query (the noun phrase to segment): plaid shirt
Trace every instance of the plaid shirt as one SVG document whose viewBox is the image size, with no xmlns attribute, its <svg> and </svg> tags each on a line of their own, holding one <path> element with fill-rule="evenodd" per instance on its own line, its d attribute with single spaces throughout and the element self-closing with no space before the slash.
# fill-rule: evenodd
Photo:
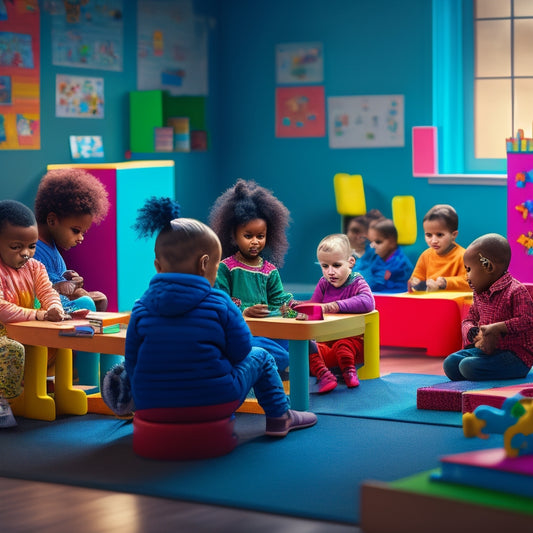
<svg viewBox="0 0 533 533">
<path fill-rule="evenodd" d="M 500 322 L 505 322 L 509 334 L 502 337 L 497 347 L 498 349 L 512 351 L 530 367 L 533 366 L 533 301 L 526 287 L 507 272 L 503 276 L 493 283 L 489 289 L 481 293 L 474 292 L 473 303 L 466 318 L 462 321 L 462 331 L 463 341 L 465 345 L 472 341 L 468 337 L 469 330 L 480 326 Z"/>
</svg>

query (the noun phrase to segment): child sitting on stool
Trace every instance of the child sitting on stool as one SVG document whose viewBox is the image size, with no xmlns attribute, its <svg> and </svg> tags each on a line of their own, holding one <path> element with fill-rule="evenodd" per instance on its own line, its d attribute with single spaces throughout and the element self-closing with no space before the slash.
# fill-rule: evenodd
<svg viewBox="0 0 533 533">
<path fill-rule="evenodd" d="M 464 262 L 468 283 L 473 292 L 473 304 L 462 324 L 464 349 L 450 355 L 443 362 L 444 373 L 452 380 L 469 380 L 473 381 L 524 378 L 533 366 L 533 301 L 526 287 L 507 272 L 511 256 L 511 249 L 506 238 L 495 233 L 484 235 L 473 241 L 464 253 Z"/>
<path fill-rule="evenodd" d="M 176 212 L 169 199 L 150 199 L 150 205 L 144 208 L 135 227 L 146 234 L 146 228 L 160 228 L 155 244 L 155 266 L 157 273 L 150 282 L 149 288 L 134 305 L 127 331 L 125 349 L 125 380 L 129 378 L 135 409 L 172 408 L 217 405 L 238 400 L 242 403 L 253 386 L 258 402 L 266 413 L 266 435 L 283 438 L 291 430 L 313 426 L 318 419 L 313 413 L 290 410 L 285 392 L 273 358 L 266 350 L 252 346 L 252 336 L 239 310 L 224 291 L 213 289 L 221 256 L 221 244 L 214 231 L 199 221 L 186 218 L 173 218 Z M 112 408 L 114 400 L 108 395 L 104 385 L 103 397 Z"/>
</svg>

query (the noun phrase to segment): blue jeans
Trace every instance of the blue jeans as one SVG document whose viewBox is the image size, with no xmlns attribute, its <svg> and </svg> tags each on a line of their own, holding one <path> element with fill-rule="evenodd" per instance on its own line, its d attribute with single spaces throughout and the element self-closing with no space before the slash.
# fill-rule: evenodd
<svg viewBox="0 0 533 533">
<path fill-rule="evenodd" d="M 529 373 L 530 369 L 514 352 L 501 350 L 497 350 L 492 354 L 488 355 L 476 347 L 463 349 L 448 356 L 443 363 L 443 368 L 445 373 L 449 379 L 454 381 L 465 380 L 476 381 L 523 378 Z"/>
<path fill-rule="evenodd" d="M 285 393 L 281 379 L 279 375 L 276 363 L 272 355 L 263 348 L 253 347 L 247 357 L 233 368 L 232 373 L 234 380 L 234 388 L 238 392 L 241 403 L 245 400 L 252 386 L 259 404 L 263 409 L 267 417 L 280 417 L 289 409 L 289 401 Z"/>
</svg>

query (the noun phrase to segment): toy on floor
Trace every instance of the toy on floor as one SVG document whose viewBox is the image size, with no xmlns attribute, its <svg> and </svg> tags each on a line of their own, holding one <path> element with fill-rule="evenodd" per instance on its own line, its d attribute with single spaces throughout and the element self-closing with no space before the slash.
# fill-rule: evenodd
<svg viewBox="0 0 533 533">
<path fill-rule="evenodd" d="M 519 393 L 505 400 L 501 409 L 483 405 L 476 408 L 473 413 L 464 413 L 463 418 L 463 432 L 466 437 L 474 437 L 487 438 L 491 434 L 502 434 L 504 438 L 504 446 L 507 457 L 516 457 L 520 455 L 526 455 L 533 454 L 533 388 L 525 388 Z"/>
</svg>

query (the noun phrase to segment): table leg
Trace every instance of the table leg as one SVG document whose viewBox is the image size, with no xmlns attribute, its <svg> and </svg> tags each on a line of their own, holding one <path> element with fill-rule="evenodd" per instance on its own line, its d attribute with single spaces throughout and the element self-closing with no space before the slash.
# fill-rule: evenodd
<svg viewBox="0 0 533 533">
<path fill-rule="evenodd" d="M 57 351 L 55 366 L 55 382 L 54 395 L 57 414 L 65 414 L 86 415 L 88 406 L 86 393 L 82 390 L 74 389 L 72 385 L 72 350 L 68 349 L 60 348 Z"/>
<path fill-rule="evenodd" d="M 289 370 L 290 392 L 291 408 L 297 410 L 307 410 L 309 407 L 309 365 L 308 340 L 289 340 Z"/>
<path fill-rule="evenodd" d="M 56 411 L 54 399 L 47 395 L 46 388 L 47 365 L 48 359 L 48 347 L 25 345 L 25 360 L 24 383 L 24 390 L 21 396 L 12 403 L 14 414 L 23 416 L 28 418 L 51 421 L 55 420 L 56 416 Z"/>
<path fill-rule="evenodd" d="M 358 377 L 362 380 L 380 378 L 380 348 L 379 325 L 379 312 L 373 312 L 365 315 L 364 349 L 364 365 L 358 369 Z"/>
</svg>

